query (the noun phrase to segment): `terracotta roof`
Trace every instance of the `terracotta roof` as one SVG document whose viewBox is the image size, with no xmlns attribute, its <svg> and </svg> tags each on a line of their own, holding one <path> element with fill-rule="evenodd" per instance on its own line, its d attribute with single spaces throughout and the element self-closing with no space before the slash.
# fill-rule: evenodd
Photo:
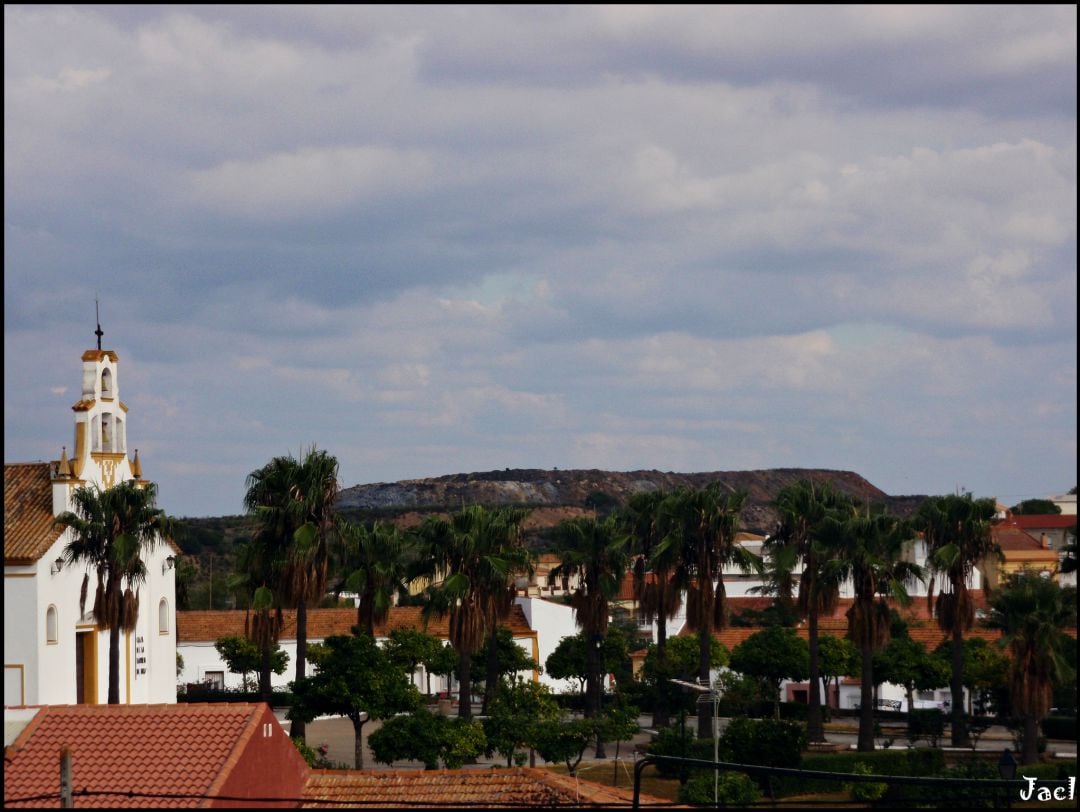
<svg viewBox="0 0 1080 812">
<path fill-rule="evenodd" d="M 1070 529 L 1077 524 L 1077 515 L 1055 514 L 1046 514 L 1044 515 L 1010 515 L 1003 523 L 1008 524 L 1013 524 L 1021 529 L 1030 530 L 1055 529 Z"/>
<path fill-rule="evenodd" d="M 76 807 L 189 807 L 206 805 L 205 795 L 219 793 L 241 755 L 262 725 L 271 723 L 273 716 L 264 704 L 178 704 L 158 705 L 43 706 L 10 747 L 5 749 L 4 807 L 59 805 L 59 753 L 64 746 L 72 750 L 73 789 L 77 794 L 85 790 L 110 794 L 76 795 Z M 52 795 L 42 800 L 20 803 L 17 799 Z M 289 741 L 280 727 L 278 740 Z M 301 758 L 296 750 L 284 758 Z M 178 795 L 186 797 L 144 797 Z"/>
<path fill-rule="evenodd" d="M 54 525 L 51 477 L 51 464 L 44 462 L 4 464 L 4 563 L 29 564 L 39 560 L 64 531 Z"/>
<path fill-rule="evenodd" d="M 1017 526 L 1005 524 L 992 527 L 992 538 L 1000 547 L 1004 554 L 1015 551 L 1036 551 L 1044 549 L 1039 540 Z"/>
<path fill-rule="evenodd" d="M 213 640 L 226 636 L 243 636 L 246 612 L 242 610 L 222 610 L 218 611 L 177 611 L 177 643 Z M 309 609 L 307 617 L 307 634 L 309 640 L 319 640 L 334 635 L 349 635 L 357 620 L 356 610 L 349 608 Z M 386 637 L 394 629 L 410 629 L 425 630 L 421 606 L 392 607 L 388 620 L 375 628 L 376 637 Z M 531 636 L 535 634 L 529 625 L 520 606 L 515 605 L 506 619 L 499 624 L 510 629 L 514 636 Z M 441 618 L 431 618 L 426 629 L 427 633 L 445 639 L 449 637 L 449 616 Z M 296 610 L 284 610 L 284 628 L 279 639 L 290 640 L 296 637 Z"/>
<path fill-rule="evenodd" d="M 426 805 L 487 807 L 512 806 L 630 806 L 633 790 L 612 788 L 537 768 L 518 767 L 505 769 L 366 771 L 311 771 L 304 793 L 306 808 L 323 808 L 362 801 L 366 805 L 389 807 Z M 641 805 L 672 805 L 669 801 L 641 794 Z"/>
</svg>

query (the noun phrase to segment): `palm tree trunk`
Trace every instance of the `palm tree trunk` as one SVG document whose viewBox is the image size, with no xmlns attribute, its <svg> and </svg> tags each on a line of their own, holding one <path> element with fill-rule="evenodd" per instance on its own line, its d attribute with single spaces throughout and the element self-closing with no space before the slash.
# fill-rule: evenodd
<svg viewBox="0 0 1080 812">
<path fill-rule="evenodd" d="M 589 642 L 586 648 L 587 679 L 585 713 L 586 718 L 596 718 L 602 713 L 602 700 L 603 684 L 601 647 L 603 638 L 598 634 L 594 633 L 589 636 Z M 595 757 L 599 759 L 606 758 L 602 739 L 597 734 Z"/>
<path fill-rule="evenodd" d="M 296 680 L 300 681 L 306 677 L 306 651 L 307 647 L 306 626 L 306 602 L 302 599 L 297 603 L 296 618 L 297 647 L 296 652 Z M 304 739 L 306 734 L 306 725 L 304 721 L 298 719 L 293 721 L 290 730 L 290 737 L 294 739 Z"/>
<path fill-rule="evenodd" d="M 109 675 L 108 696 L 108 705 L 119 704 L 119 659 L 120 637 L 120 626 L 114 624 L 109 631 L 109 662 L 108 671 Z"/>
<path fill-rule="evenodd" d="M 493 625 L 488 645 L 485 680 L 485 688 L 482 706 L 482 715 L 486 715 L 498 682 L 498 652 L 497 627 Z"/>
<path fill-rule="evenodd" d="M 459 679 L 459 707 L 458 714 L 459 718 L 471 719 L 471 656 L 469 652 L 463 650 L 459 655 L 458 675 Z"/>
<path fill-rule="evenodd" d="M 963 694 L 963 640 L 961 627 L 958 622 L 954 627 L 952 633 L 952 673 L 950 685 L 952 706 L 951 711 L 951 742 L 953 747 L 966 747 L 971 746 L 966 724 Z"/>
<path fill-rule="evenodd" d="M 107 584 L 107 589 L 111 597 L 106 601 L 109 625 L 108 685 L 108 705 L 120 704 L 119 685 L 120 668 L 119 663 L 121 613 L 121 602 L 117 594 L 119 590 L 119 580 L 110 574 Z"/>
<path fill-rule="evenodd" d="M 1039 762 L 1038 745 L 1038 726 L 1036 716 L 1028 714 L 1023 717 L 1023 725 L 1024 731 L 1021 764 L 1034 764 Z"/>
<path fill-rule="evenodd" d="M 808 613 L 809 655 L 809 689 L 807 719 L 807 731 L 808 741 L 812 743 L 825 742 L 821 703 L 821 690 L 819 658 L 818 611 L 812 607 Z"/>
<path fill-rule="evenodd" d="M 661 674 L 665 674 L 667 637 L 666 618 L 666 606 L 661 606 L 657 618 L 657 655 Z M 668 726 L 670 719 L 670 713 L 667 703 L 667 692 L 664 685 L 661 690 L 657 692 L 653 715 L 653 727 L 657 729 Z"/>
<path fill-rule="evenodd" d="M 871 752 L 875 749 L 874 740 L 874 714 L 873 691 L 874 687 L 872 671 L 873 651 L 872 647 L 868 645 L 862 645 L 861 650 L 862 671 L 860 681 L 860 713 L 857 750 L 861 752 Z"/>
<path fill-rule="evenodd" d="M 261 647 L 261 657 L 259 677 L 259 691 L 261 700 L 269 705 L 272 701 L 271 674 L 271 644 L 269 640 L 263 640 Z"/>
<path fill-rule="evenodd" d="M 699 634 L 699 683 L 710 686 L 710 647 L 712 635 L 711 628 L 711 611 L 710 609 Z M 712 739 L 714 734 L 713 727 L 712 712 L 713 706 L 711 702 L 698 702 L 698 739 Z"/>
</svg>

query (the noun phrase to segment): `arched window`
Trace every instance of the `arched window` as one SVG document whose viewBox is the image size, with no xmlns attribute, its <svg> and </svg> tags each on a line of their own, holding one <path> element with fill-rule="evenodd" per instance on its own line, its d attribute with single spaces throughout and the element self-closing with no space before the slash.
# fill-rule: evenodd
<svg viewBox="0 0 1080 812">
<path fill-rule="evenodd" d="M 102 371 L 101 380 L 101 397 L 112 397 L 112 378 L 111 371 L 107 368 Z"/>
<path fill-rule="evenodd" d="M 166 599 L 162 598 L 159 603 L 159 634 L 168 634 L 170 629 L 169 605 Z"/>
<path fill-rule="evenodd" d="M 47 644 L 56 644 L 58 641 L 58 615 L 55 605 L 50 605 L 47 610 L 46 617 L 46 640 Z"/>
</svg>

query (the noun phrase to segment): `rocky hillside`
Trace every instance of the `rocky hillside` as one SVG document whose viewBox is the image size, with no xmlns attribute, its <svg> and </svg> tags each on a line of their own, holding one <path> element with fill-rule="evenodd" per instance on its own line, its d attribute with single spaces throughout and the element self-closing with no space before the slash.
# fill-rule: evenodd
<svg viewBox="0 0 1080 812">
<path fill-rule="evenodd" d="M 783 487 L 799 480 L 830 481 L 839 489 L 862 501 L 887 504 L 892 512 L 905 516 L 911 513 L 924 497 L 891 497 L 854 472 L 817 469 L 773 469 L 753 471 L 694 473 L 661 472 L 656 470 L 623 472 L 596 470 L 575 470 L 508 469 L 501 471 L 472 473 L 397 482 L 360 485 L 342 490 L 338 508 L 351 513 L 376 513 L 384 515 L 418 514 L 456 509 L 468 504 L 512 505 L 544 509 L 533 512 L 554 518 L 567 512 L 596 509 L 601 511 L 624 504 L 632 494 L 659 489 L 673 490 L 682 487 L 699 488 L 717 480 L 731 490 L 745 490 L 749 496 L 742 524 L 746 530 L 766 532 L 774 526 L 777 516 L 769 504 Z"/>
</svg>

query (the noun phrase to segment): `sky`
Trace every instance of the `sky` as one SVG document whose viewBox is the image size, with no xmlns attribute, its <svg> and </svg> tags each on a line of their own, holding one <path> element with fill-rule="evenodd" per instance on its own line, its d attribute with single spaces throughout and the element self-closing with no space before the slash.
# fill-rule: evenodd
<svg viewBox="0 0 1080 812">
<path fill-rule="evenodd" d="M 83 351 L 95 347 L 95 296 L 106 348 L 119 353 L 118 389 L 128 409 L 128 441 L 172 516 L 241 514 L 246 476 L 277 456 L 324 448 L 339 459 L 341 486 L 507 468 L 715 471 L 810 467 L 855 471 L 891 495 L 967 492 L 1011 503 L 1063 493 L 1077 484 L 1076 6 L 4 6 L 4 461 L 55 460 L 72 441 Z"/>
</svg>

